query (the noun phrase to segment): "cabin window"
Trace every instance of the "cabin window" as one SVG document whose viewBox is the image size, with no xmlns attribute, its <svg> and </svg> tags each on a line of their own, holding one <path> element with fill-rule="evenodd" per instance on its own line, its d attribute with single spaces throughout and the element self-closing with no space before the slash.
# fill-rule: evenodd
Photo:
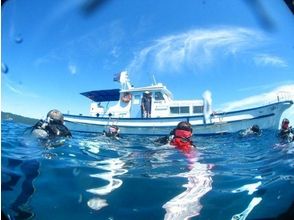
<svg viewBox="0 0 294 220">
<path fill-rule="evenodd" d="M 185 107 L 180 107 L 180 113 L 189 113 L 189 106 L 183 106 Z"/>
<path fill-rule="evenodd" d="M 170 107 L 170 113 L 175 114 L 179 114 L 179 107 Z"/>
<path fill-rule="evenodd" d="M 189 110 L 189 106 L 184 106 L 180 107 L 170 107 L 170 113 L 173 114 L 187 113 L 191 112 Z"/>
<path fill-rule="evenodd" d="M 163 94 L 160 92 L 155 92 L 155 96 L 154 94 L 155 100 L 164 100 Z"/>
<path fill-rule="evenodd" d="M 140 104 L 141 95 L 134 95 L 133 98 L 133 103 L 131 104 L 138 105 Z"/>
<path fill-rule="evenodd" d="M 203 113 L 203 106 L 193 106 L 193 113 Z"/>
</svg>

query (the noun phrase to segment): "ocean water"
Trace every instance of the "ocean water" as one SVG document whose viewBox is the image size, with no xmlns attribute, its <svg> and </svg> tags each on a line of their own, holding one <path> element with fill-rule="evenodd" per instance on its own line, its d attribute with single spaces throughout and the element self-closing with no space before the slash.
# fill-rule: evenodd
<svg viewBox="0 0 294 220">
<path fill-rule="evenodd" d="M 73 133 L 73 138 L 65 142 L 62 146 L 54 147 L 47 147 L 23 134 L 27 126 L 10 121 L 2 121 L 1 207 L 3 212 L 12 219 L 110 219 L 170 219 L 174 220 L 193 219 L 213 220 L 222 219 L 286 219 L 286 212 L 293 208 L 294 192 L 294 144 L 280 144 L 275 131 L 263 131 L 262 136 L 254 136 L 242 137 L 238 134 L 234 134 L 215 136 L 198 136 L 192 137 L 198 149 L 188 154 L 182 152 L 168 145 L 161 146 L 154 144 L 155 136 L 124 136 L 118 141 L 95 134 L 79 133 Z"/>
</svg>

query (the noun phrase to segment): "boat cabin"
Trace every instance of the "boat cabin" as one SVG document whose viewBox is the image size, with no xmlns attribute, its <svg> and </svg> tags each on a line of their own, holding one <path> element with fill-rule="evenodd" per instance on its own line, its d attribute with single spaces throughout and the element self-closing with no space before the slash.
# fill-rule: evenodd
<svg viewBox="0 0 294 220">
<path fill-rule="evenodd" d="M 199 115 L 203 115 L 205 100 L 201 99 L 197 100 L 174 100 L 170 91 L 161 83 L 145 87 L 138 87 L 136 88 L 130 85 L 126 72 L 122 72 L 123 76 L 120 76 L 124 80 L 120 80 L 121 84 L 121 89 L 103 90 L 86 92 L 81 94 L 91 99 L 93 102 L 90 107 L 90 115 L 97 117 L 104 117 L 127 118 L 140 118 L 149 117 L 153 118 L 186 116 Z M 145 103 L 144 98 L 148 99 L 148 106 L 150 113 L 148 116 L 144 115 L 143 109 Z M 109 106 L 109 102 L 116 102 L 116 104 Z M 107 103 L 102 107 L 101 102 Z"/>
</svg>

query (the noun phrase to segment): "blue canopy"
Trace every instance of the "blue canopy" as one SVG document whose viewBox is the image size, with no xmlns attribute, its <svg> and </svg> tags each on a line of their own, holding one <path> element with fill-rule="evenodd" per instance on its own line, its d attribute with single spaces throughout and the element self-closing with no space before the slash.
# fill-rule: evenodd
<svg viewBox="0 0 294 220">
<path fill-rule="evenodd" d="M 80 93 L 80 94 L 85 96 L 90 99 L 96 102 L 101 102 L 114 101 L 118 101 L 120 96 L 119 91 L 121 90 L 117 89 L 112 89 L 110 90 L 104 90 L 92 91 Z"/>
</svg>

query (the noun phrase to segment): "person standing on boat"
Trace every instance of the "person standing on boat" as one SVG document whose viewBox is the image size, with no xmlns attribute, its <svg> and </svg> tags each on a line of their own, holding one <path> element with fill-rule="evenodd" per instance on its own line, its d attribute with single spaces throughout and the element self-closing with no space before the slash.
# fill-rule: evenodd
<svg viewBox="0 0 294 220">
<path fill-rule="evenodd" d="M 145 91 L 143 94 L 143 96 L 141 102 L 141 114 L 142 118 L 150 118 L 151 116 L 151 107 L 152 99 L 152 95 L 149 91 Z"/>
<path fill-rule="evenodd" d="M 279 137 L 284 141 L 290 142 L 294 141 L 294 131 L 291 125 L 289 128 L 289 123 L 290 123 L 288 119 L 286 118 L 285 117 L 282 121 L 281 126 L 281 128 L 279 132 Z"/>
</svg>

